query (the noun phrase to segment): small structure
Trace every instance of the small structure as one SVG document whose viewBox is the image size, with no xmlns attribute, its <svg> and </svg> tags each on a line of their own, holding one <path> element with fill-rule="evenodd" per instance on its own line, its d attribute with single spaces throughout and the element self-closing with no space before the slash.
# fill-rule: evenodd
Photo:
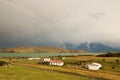
<svg viewBox="0 0 120 80">
<path fill-rule="evenodd" d="M 34 58 L 28 58 L 28 60 L 34 60 Z"/>
<path fill-rule="evenodd" d="M 61 66 L 65 65 L 64 64 L 64 62 L 59 60 L 52 60 L 48 63 L 50 63 L 50 65 Z"/>
<path fill-rule="evenodd" d="M 35 57 L 34 59 L 36 60 L 40 60 L 42 58 Z"/>
<path fill-rule="evenodd" d="M 39 60 L 41 59 L 36 57 L 34 58 L 28 58 L 28 60 Z"/>
<path fill-rule="evenodd" d="M 92 63 L 90 64 L 86 64 L 88 65 L 84 66 L 90 70 L 98 70 L 103 66 L 101 64 L 97 63 Z"/>
<path fill-rule="evenodd" d="M 45 58 L 44 57 L 43 62 L 50 62 L 51 59 L 49 58 Z"/>
<path fill-rule="evenodd" d="M 63 57 L 62 56 L 62 60 L 65 60 L 67 58 Z"/>
</svg>

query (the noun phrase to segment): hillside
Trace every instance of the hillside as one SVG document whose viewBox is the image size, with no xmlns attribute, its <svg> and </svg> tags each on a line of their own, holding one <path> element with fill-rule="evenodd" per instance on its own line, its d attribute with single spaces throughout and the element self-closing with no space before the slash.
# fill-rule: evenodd
<svg viewBox="0 0 120 80">
<path fill-rule="evenodd" d="M 12 48 L 8 48 L 0 49 L 0 53 L 77 53 L 84 52 L 86 51 L 80 50 L 67 50 L 57 47 L 49 47 L 45 46 L 43 47 L 20 47 Z"/>
</svg>

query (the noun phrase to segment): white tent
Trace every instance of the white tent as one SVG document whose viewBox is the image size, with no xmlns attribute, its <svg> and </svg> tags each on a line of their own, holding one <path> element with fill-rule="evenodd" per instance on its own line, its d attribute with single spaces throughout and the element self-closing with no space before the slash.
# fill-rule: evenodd
<svg viewBox="0 0 120 80">
<path fill-rule="evenodd" d="M 101 64 L 97 63 L 90 63 L 92 64 L 87 64 L 86 67 L 87 68 L 90 70 L 98 70 L 103 66 Z"/>
</svg>

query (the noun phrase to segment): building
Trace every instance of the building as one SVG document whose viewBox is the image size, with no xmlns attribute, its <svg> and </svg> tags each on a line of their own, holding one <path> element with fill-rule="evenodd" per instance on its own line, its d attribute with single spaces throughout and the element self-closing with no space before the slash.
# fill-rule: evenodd
<svg viewBox="0 0 120 80">
<path fill-rule="evenodd" d="M 59 60 L 52 60 L 48 63 L 50 63 L 50 65 L 61 66 L 65 65 L 64 64 L 64 62 Z"/>
<path fill-rule="evenodd" d="M 67 58 L 63 57 L 62 56 L 62 60 L 65 60 Z"/>
<path fill-rule="evenodd" d="M 101 64 L 97 63 L 92 63 L 90 64 L 86 64 L 88 65 L 84 66 L 90 70 L 98 70 L 103 66 Z"/>
<path fill-rule="evenodd" d="M 36 57 L 34 58 L 28 58 L 28 60 L 39 60 L 41 59 Z"/>
<path fill-rule="evenodd" d="M 45 58 L 44 57 L 43 62 L 50 62 L 51 59 L 49 58 Z"/>
</svg>

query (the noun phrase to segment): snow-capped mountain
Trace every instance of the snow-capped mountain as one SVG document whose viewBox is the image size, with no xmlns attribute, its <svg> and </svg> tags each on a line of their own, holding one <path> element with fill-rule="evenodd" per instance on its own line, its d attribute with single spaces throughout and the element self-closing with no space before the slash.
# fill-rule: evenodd
<svg viewBox="0 0 120 80">
<path fill-rule="evenodd" d="M 81 44 L 76 46 L 72 44 L 68 43 L 67 42 L 66 46 L 68 49 L 79 50 L 84 50 L 88 52 L 119 52 L 119 50 L 115 48 L 113 48 L 98 42 L 84 42 L 86 43 L 81 43 Z"/>
</svg>

